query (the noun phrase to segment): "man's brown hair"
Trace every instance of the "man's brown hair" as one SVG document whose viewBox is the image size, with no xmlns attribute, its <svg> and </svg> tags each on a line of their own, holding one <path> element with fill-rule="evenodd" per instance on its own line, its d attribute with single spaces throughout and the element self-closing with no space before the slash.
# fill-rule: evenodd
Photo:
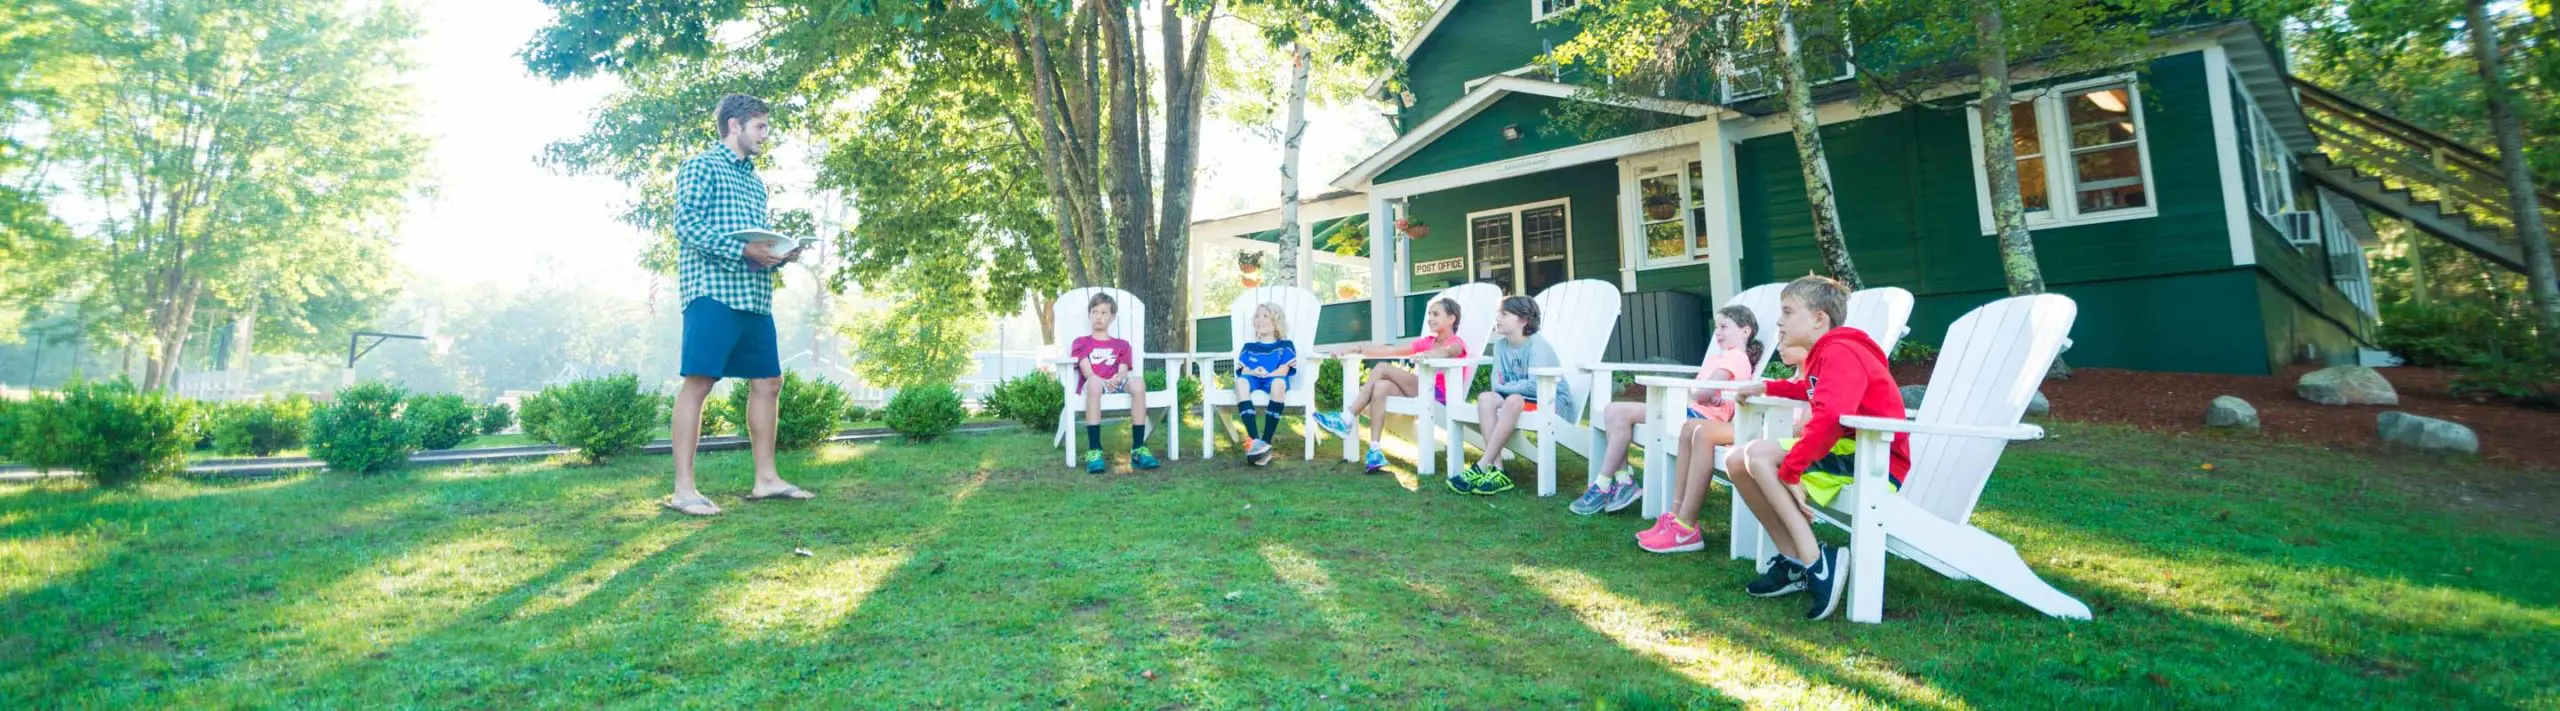
<svg viewBox="0 0 2560 711">
<path fill-rule="evenodd" d="M 1844 326 L 1847 308 L 1846 303 L 1849 291 L 1843 283 L 1827 276 L 1809 275 L 1790 282 L 1782 292 L 1782 298 L 1795 298 L 1809 308 L 1828 315 L 1831 328 Z"/>
<path fill-rule="evenodd" d="M 715 112 L 715 120 L 719 137 L 725 139 L 729 134 L 729 124 L 731 120 L 750 120 L 756 117 L 770 115 L 770 107 L 766 102 L 758 98 L 743 94 L 729 94 L 721 98 Z"/>
</svg>

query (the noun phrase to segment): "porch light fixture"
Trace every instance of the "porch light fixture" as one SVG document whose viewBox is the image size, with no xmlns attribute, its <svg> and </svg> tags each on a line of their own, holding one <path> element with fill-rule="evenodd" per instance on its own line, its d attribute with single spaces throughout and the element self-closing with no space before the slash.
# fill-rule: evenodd
<svg viewBox="0 0 2560 711">
<path fill-rule="evenodd" d="M 1521 137 L 1521 133 L 1517 124 L 1507 124 L 1502 129 L 1502 135 L 1505 140 L 1519 140 Z"/>
</svg>

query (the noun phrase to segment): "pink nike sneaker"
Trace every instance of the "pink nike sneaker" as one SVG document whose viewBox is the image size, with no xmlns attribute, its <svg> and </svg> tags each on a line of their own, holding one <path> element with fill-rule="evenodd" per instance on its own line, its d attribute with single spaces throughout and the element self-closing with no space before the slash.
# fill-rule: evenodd
<svg viewBox="0 0 2560 711">
<path fill-rule="evenodd" d="M 1700 551 L 1704 549 L 1703 534 L 1695 528 L 1684 526 L 1673 520 L 1651 537 L 1639 540 L 1639 546 L 1650 552 L 1666 554 Z"/>
</svg>

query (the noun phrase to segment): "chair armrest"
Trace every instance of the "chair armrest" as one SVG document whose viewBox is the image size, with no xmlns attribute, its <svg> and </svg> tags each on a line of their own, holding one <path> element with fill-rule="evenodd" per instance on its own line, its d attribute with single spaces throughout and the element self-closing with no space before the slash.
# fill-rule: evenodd
<svg viewBox="0 0 2560 711">
<path fill-rule="evenodd" d="M 2041 427 L 2023 424 L 2007 426 L 1979 426 L 1926 423 L 1909 420 L 1864 416 L 1844 416 L 1839 419 L 1842 426 L 1854 429 L 1988 439 L 2026 440 L 2039 439 L 2045 434 Z"/>
<path fill-rule="evenodd" d="M 1699 369 L 1695 366 L 1659 364 L 1610 363 L 1596 362 L 1583 365 L 1582 369 L 1597 371 L 1637 373 L 1682 374 L 1694 373 Z"/>
<path fill-rule="evenodd" d="M 1373 356 L 1354 352 L 1330 355 L 1325 357 L 1350 362 L 1385 361 L 1403 361 L 1413 359 L 1408 355 Z"/>
<path fill-rule="evenodd" d="M 1153 353 L 1142 357 L 1146 359 L 1171 360 L 1194 360 L 1217 357 L 1221 354 L 1209 353 L 1174 352 L 1172 353 Z"/>
<path fill-rule="evenodd" d="M 1051 365 L 1070 365 L 1079 362 L 1080 359 L 1073 357 L 1063 357 L 1040 358 L 1039 363 Z"/>
<path fill-rule="evenodd" d="M 1558 367 L 1533 367 L 1528 369 L 1527 372 L 1530 376 L 1560 378 L 1574 376 L 1579 368 Z"/>
<path fill-rule="evenodd" d="M 1810 403 L 1805 401 L 1767 396 L 1759 396 L 1748 399 L 1747 404 L 1763 406 L 1791 408 L 1798 409 L 1809 409 Z"/>
<path fill-rule="evenodd" d="M 1438 368 L 1456 368 L 1487 365 L 1491 364 L 1491 358 L 1486 356 L 1477 356 L 1475 357 L 1447 358 L 1438 358 L 1426 359 L 1422 362 Z"/>
<path fill-rule="evenodd" d="M 1636 383 L 1650 387 L 1675 388 L 1690 390 L 1708 390 L 1727 391 L 1734 390 L 1758 381 L 1715 381 L 1655 376 L 1641 376 L 1636 379 Z"/>
</svg>

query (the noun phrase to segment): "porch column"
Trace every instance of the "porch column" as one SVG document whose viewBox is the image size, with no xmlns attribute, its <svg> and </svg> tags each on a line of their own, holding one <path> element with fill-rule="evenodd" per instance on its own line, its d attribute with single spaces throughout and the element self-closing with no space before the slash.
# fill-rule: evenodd
<svg viewBox="0 0 2560 711">
<path fill-rule="evenodd" d="M 1397 292 L 1397 271 L 1400 267 L 1402 241 L 1393 224 L 1393 211 L 1388 199 L 1374 190 L 1368 194 L 1369 208 L 1369 254 L 1371 268 L 1370 307 L 1371 341 L 1386 341 L 1402 336 L 1400 298 Z"/>
<path fill-rule="evenodd" d="M 1709 183 L 1702 192 L 1706 217 L 1704 226 L 1709 245 L 1710 293 L 1714 304 L 1722 305 L 1740 290 L 1742 247 L 1739 190 L 1734 158 L 1735 139 L 1723 120 L 1711 120 L 1706 124 L 1705 137 L 1698 143 L 1703 178 Z"/>
</svg>

